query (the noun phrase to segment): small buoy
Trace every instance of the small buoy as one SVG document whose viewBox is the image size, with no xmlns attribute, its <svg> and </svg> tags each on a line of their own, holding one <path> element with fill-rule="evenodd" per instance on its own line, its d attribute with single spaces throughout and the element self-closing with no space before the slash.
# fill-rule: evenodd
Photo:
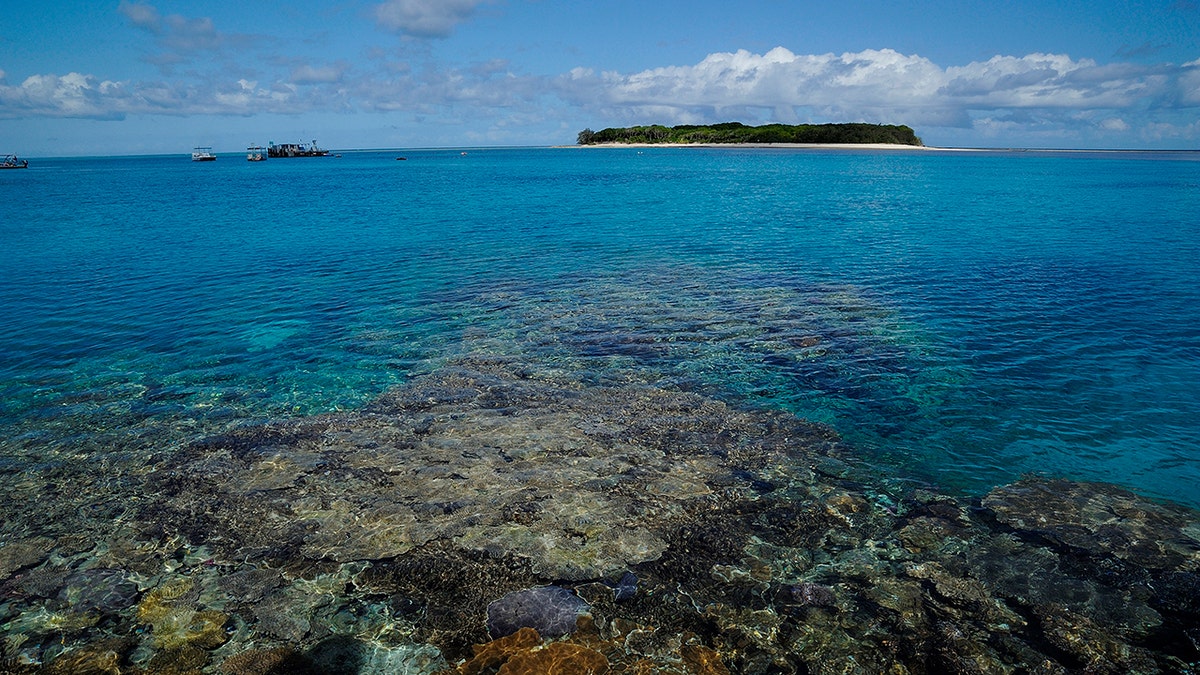
<svg viewBox="0 0 1200 675">
<path fill-rule="evenodd" d="M 408 159 L 405 157 L 396 157 L 397 162 L 398 161 L 402 161 Z"/>
</svg>

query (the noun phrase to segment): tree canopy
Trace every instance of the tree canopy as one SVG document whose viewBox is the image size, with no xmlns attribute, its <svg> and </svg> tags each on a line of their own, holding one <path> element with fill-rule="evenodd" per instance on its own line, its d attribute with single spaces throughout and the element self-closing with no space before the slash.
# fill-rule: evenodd
<svg viewBox="0 0 1200 675">
<path fill-rule="evenodd" d="M 825 143 L 848 144 L 883 143 L 921 146 L 922 142 L 908 126 L 859 123 L 806 124 L 798 125 L 770 124 L 758 126 L 749 126 L 736 121 L 711 125 L 679 125 L 672 127 L 659 125 L 607 128 L 597 132 L 587 128 L 580 132 L 577 139 L 579 145 L 610 143 L 685 144 L 757 143 L 765 144 L 778 143 L 818 144 Z"/>
</svg>

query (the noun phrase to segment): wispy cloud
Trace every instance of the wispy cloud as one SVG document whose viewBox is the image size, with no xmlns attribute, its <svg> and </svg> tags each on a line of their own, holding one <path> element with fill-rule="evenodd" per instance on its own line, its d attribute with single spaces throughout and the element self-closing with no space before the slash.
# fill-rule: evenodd
<svg viewBox="0 0 1200 675">
<path fill-rule="evenodd" d="M 388 0 L 375 7 L 375 17 L 379 24 L 386 29 L 414 37 L 425 38 L 441 38 L 448 37 L 456 26 L 470 18 L 480 4 L 484 4 L 488 0 Z"/>
<path fill-rule="evenodd" d="M 129 2 L 124 0 L 118 5 L 118 11 L 127 17 L 133 25 L 155 34 L 160 34 L 163 29 L 161 16 L 157 9 L 151 5 L 144 3 Z"/>
<path fill-rule="evenodd" d="M 200 60 L 225 58 L 234 61 L 238 60 L 230 57 L 240 51 L 270 41 L 268 37 L 219 31 L 211 17 L 190 17 L 177 14 L 162 15 L 154 5 L 123 0 L 117 10 L 126 17 L 133 26 L 154 37 L 155 51 L 144 56 L 144 61 L 158 66 L 164 74 L 173 74 L 175 66 Z"/>
<path fill-rule="evenodd" d="M 345 73 L 349 70 L 350 65 L 342 60 L 334 64 L 315 65 L 307 64 L 299 66 L 292 71 L 289 80 L 295 84 L 331 84 L 341 82 Z"/>
</svg>

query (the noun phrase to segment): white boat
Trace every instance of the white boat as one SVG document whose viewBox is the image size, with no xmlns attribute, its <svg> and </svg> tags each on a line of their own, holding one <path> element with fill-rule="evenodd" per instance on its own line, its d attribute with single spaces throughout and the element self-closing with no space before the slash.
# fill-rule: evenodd
<svg viewBox="0 0 1200 675">
<path fill-rule="evenodd" d="M 28 161 L 20 159 L 14 154 L 9 154 L 7 155 L 0 156 L 0 169 L 13 169 L 28 168 Z"/>
<path fill-rule="evenodd" d="M 192 154 L 192 161 L 200 162 L 207 161 L 214 161 L 217 159 L 216 155 L 212 153 L 211 147 L 207 146 L 200 147 L 194 147 Z"/>
<path fill-rule="evenodd" d="M 266 155 L 262 146 L 252 145 L 247 148 L 247 161 L 256 162 L 266 160 Z"/>
</svg>

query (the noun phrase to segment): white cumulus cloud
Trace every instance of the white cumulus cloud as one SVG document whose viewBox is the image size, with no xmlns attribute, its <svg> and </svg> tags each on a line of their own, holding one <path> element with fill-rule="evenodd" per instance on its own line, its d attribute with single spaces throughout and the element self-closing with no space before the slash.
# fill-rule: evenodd
<svg viewBox="0 0 1200 675">
<path fill-rule="evenodd" d="M 771 122 L 872 122 L 910 125 L 929 141 L 931 128 L 952 142 L 971 143 L 986 139 L 1072 144 L 1081 139 L 1104 145 L 1119 135 L 1132 144 L 1138 139 L 1185 139 L 1200 134 L 1195 118 L 1200 104 L 1200 59 L 1183 64 L 1098 63 L 1061 54 L 1002 55 L 948 68 L 921 56 L 888 49 L 804 55 L 779 46 L 761 54 L 745 50 L 710 54 L 694 64 L 666 66 L 628 73 L 576 67 L 555 76 L 526 75 L 507 60 L 487 60 L 457 68 L 431 63 L 421 66 L 378 58 L 370 68 L 339 61 L 322 64 L 289 59 L 260 63 L 265 67 L 232 72 L 219 63 L 160 81 L 113 81 L 82 73 L 32 75 L 17 85 L 0 78 L 0 119 L 55 117 L 118 119 L 131 114 L 181 115 L 328 112 L 382 112 L 409 115 L 412 119 L 543 120 L 543 124 L 613 126 L 650 123 Z M 163 35 L 212 35 L 210 21 L 158 18 Z M 460 0 L 459 10 L 435 13 L 446 30 L 481 0 Z M 413 11 L 434 7 L 419 0 L 398 0 L 385 6 Z M 151 21 L 149 6 L 125 4 L 122 12 Z"/>
<path fill-rule="evenodd" d="M 1200 94 L 1189 84 L 1200 77 L 1200 69 L 1192 64 L 1147 66 L 1127 64 L 1103 65 L 1057 53 L 1002 57 L 945 68 L 919 55 L 907 55 L 888 49 L 836 54 L 803 55 L 778 47 L 760 55 L 744 50 L 711 54 L 694 65 L 664 67 L 626 74 L 575 69 L 557 80 L 562 95 L 582 106 L 598 107 L 619 118 L 643 116 L 662 122 L 720 118 L 724 113 L 760 110 L 768 121 L 823 118 L 841 121 L 902 122 L 914 125 L 965 126 L 986 115 L 998 119 L 1014 111 L 1038 109 L 1063 111 L 1169 108 L 1200 103 Z"/>
<path fill-rule="evenodd" d="M 50 74 L 29 76 L 18 86 L 0 85 L 0 116 L 16 117 L 37 116 L 49 112 L 56 117 L 85 117 L 103 119 L 118 119 L 124 116 L 120 103 L 127 97 L 122 83 L 98 80 L 94 76 L 73 72 L 61 76 Z"/>
<path fill-rule="evenodd" d="M 265 89 L 243 78 L 230 83 L 220 81 L 186 84 L 175 82 L 137 82 L 101 80 L 91 75 L 72 72 L 65 75 L 46 74 L 29 76 L 19 85 L 11 86 L 0 83 L 0 119 L 37 118 L 82 118 L 104 120 L 120 120 L 131 114 L 194 115 L 214 114 L 245 115 L 263 112 L 294 113 L 313 108 L 313 101 L 299 98 L 287 87 Z"/>
</svg>

